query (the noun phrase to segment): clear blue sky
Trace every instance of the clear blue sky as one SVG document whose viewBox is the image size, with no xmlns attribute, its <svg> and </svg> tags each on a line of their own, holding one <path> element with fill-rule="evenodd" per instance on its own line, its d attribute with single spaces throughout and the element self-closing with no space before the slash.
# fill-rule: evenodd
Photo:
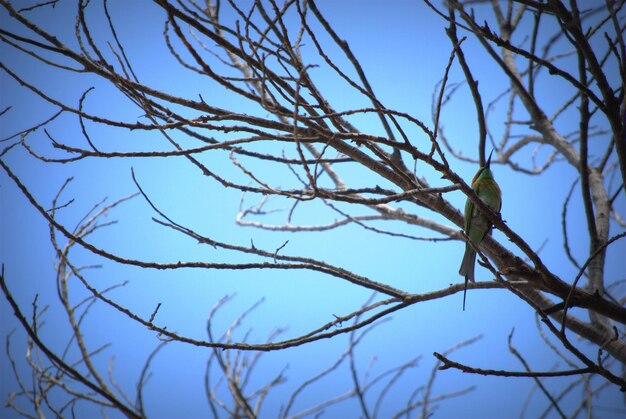
<svg viewBox="0 0 626 419">
<path fill-rule="evenodd" d="M 137 191 L 129 173 L 132 166 L 143 188 L 159 208 L 176 221 L 223 242 L 274 249 L 289 240 L 282 252 L 292 255 L 305 255 L 353 270 L 407 291 L 424 293 L 461 281 L 457 273 L 464 246 L 459 242 L 430 243 L 373 234 L 353 224 L 324 233 L 267 232 L 235 225 L 241 194 L 204 177 L 184 159 L 86 159 L 72 164 L 45 164 L 35 159 L 19 146 L 2 158 L 46 208 L 67 177 L 74 177 L 60 202 L 75 201 L 58 213 L 61 221 L 71 229 L 92 206 L 106 196 L 111 201 Z M 75 259 L 84 265 L 104 264 L 88 272 L 89 281 L 100 289 L 125 281 L 129 283 L 109 296 L 147 318 L 158 303 L 162 303 L 156 322 L 178 332 L 204 340 L 206 319 L 213 305 L 226 294 L 238 294 L 219 314 L 215 326 L 218 335 L 245 309 L 264 297 L 265 301 L 246 321 L 236 338 L 251 328 L 249 342 L 262 342 L 275 328 L 288 327 L 282 338 L 295 336 L 357 309 L 371 293 L 337 278 L 301 271 L 217 271 L 185 270 L 162 272 L 117 265 L 76 247 Z M 393 413 L 417 386 L 425 385 L 436 359 L 431 355 L 480 334 L 483 339 L 451 355 L 454 360 L 478 367 L 515 370 L 524 369 L 507 349 L 507 337 L 514 327 L 514 343 L 536 370 L 566 368 L 540 340 L 531 309 L 504 290 L 480 290 L 468 292 L 468 309 L 461 312 L 461 294 L 409 307 L 371 331 L 356 352 L 362 372 L 375 360 L 371 376 L 419 356 L 419 366 L 404 376 L 382 410 Z M 383 6 L 379 1 L 319 2 L 321 9 L 360 60 L 376 93 L 388 108 L 406 112 L 429 123 L 433 87 L 441 78 L 451 50 L 443 21 L 419 1 L 399 1 Z M 70 333 L 56 295 L 54 261 L 47 224 L 3 171 L 0 175 L 0 257 L 10 289 L 27 314 L 36 293 L 40 307 L 49 304 L 41 334 L 52 348 L 63 348 Z M 530 177 L 497 164 L 493 170 L 504 194 L 503 217 L 535 250 L 542 246 L 541 255 L 553 271 L 568 281 L 576 273 L 563 256 L 560 218 L 562 203 L 577 173 L 561 160 L 540 177 Z M 162 35 L 164 14 L 148 1 L 111 1 L 110 8 L 121 39 L 141 81 L 182 96 L 196 98 L 199 93 L 212 104 L 253 114 L 263 112 L 226 94 L 223 88 L 183 70 L 165 51 Z M 124 257 L 163 262 L 190 261 L 243 261 L 251 259 L 211 248 L 156 225 L 148 205 L 140 196 L 112 210 L 107 219 L 120 221 L 92 235 L 91 241 Z M 186 417 L 204 417 L 209 414 L 202 383 L 208 351 L 172 342 L 157 355 L 145 396 L 148 415 L 157 418 L 180 416 L 182 405 Z M 141 111 L 106 83 L 91 76 L 53 70 L 2 43 L 0 61 L 54 98 L 76 106 L 85 87 L 96 86 L 84 103 L 88 111 L 131 122 L 142 118 Z M 449 370 L 438 372 L 434 395 L 476 386 L 470 394 L 440 403 L 434 417 L 516 417 L 534 384 L 531 379 L 506 379 L 468 375 Z M 114 378 L 132 396 L 143 362 L 159 340 L 102 304 L 96 304 L 82 326 L 90 348 L 110 342 L 112 346 L 93 359 L 105 370 L 114 355 Z M 331 340 L 264 355 L 254 378 L 261 385 L 285 368 L 288 381 L 270 394 L 262 416 L 273 417 L 293 389 L 306 379 L 333 363 L 348 345 L 346 335 Z M 56 110 L 19 86 L 7 73 L 0 72 L 0 108 L 13 107 L 0 121 L 0 139 L 50 117 Z M 476 114 L 465 87 L 441 116 L 447 137 L 468 156 L 477 156 Z M 103 151 L 169 149 L 163 137 L 87 123 L 91 138 Z M 470 36 L 463 46 L 487 102 L 508 85 Z M 61 1 L 56 8 L 30 12 L 29 17 L 70 45 L 75 45 L 73 26 L 76 5 Z M 332 105 L 339 110 L 368 105 L 322 67 L 311 72 Z M 303 394 L 294 412 L 350 389 L 349 370 L 345 366 Z M 65 144 L 85 147 L 75 115 L 63 115 L 47 128 L 51 136 Z M 338 215 L 317 204 L 300 204 L 293 223 L 332 222 Z M 564 85 L 555 81 L 539 93 L 548 114 L 558 108 Z M 17 389 L 4 350 L 0 356 L 0 398 Z M 610 248 L 606 278 L 624 279 L 618 256 L 626 253 L 623 241 Z M 110 37 L 102 21 L 99 2 L 94 2 L 88 21 L 93 22 L 95 38 L 104 49 Z M 213 169 L 244 179 L 231 164 L 227 153 L 214 153 L 203 160 Z M 19 328 L 12 336 L 13 355 L 26 380 L 25 336 Z M 60 156 L 40 129 L 26 139 L 33 148 L 48 156 Z M 17 326 L 4 297 L 0 301 L 0 338 Z M 528 417 L 540 415 L 548 402 L 536 389 L 527 408 Z M 328 410 L 328 417 L 349 416 L 358 409 L 355 399 Z M 623 406 L 621 393 L 610 388 L 597 403 L 609 407 Z M 584 225 L 579 195 L 573 196 L 569 225 Z M 356 185 L 370 185 L 381 180 L 348 171 L 339 174 Z M 357 126 L 366 133 L 383 134 L 376 118 L 360 119 Z M 489 122 L 496 139 L 502 134 L 502 103 Z M 478 167 L 452 159 L 455 170 L 469 180 Z M 572 252 L 584 259 L 588 243 L 572 234 Z M 566 115 L 556 127 L 566 133 L 577 129 L 576 120 Z M 427 231 L 394 224 L 393 229 L 414 235 L 429 235 Z M 460 209 L 466 199 L 460 191 L 446 195 Z M 0 11 L 1 28 L 15 27 L 5 11 Z M 278 183 L 283 173 L 264 171 L 264 178 Z M 577 406 L 579 391 L 562 402 L 564 406 Z M 449 80 L 454 83 L 464 80 L 456 65 Z M 478 280 L 489 280 L 486 270 L 478 267 Z M 88 294 L 76 285 L 75 301 Z M 272 207 L 285 209 L 288 204 L 276 199 Z M 246 195 L 245 202 L 250 205 L 260 198 Z M 0 417 L 12 417 L 14 413 L 3 408 Z M 544 159 L 550 150 L 542 149 L 537 156 Z M 623 194 L 617 202 L 624 214 Z M 519 156 L 520 161 L 530 156 L 531 150 Z M 427 139 L 415 136 L 415 144 Z M 500 232 L 494 234 L 506 244 Z"/>
</svg>

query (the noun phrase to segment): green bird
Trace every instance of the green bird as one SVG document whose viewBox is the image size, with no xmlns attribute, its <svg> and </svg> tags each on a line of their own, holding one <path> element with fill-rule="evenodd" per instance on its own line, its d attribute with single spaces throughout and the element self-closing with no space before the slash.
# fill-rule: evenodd
<svg viewBox="0 0 626 419">
<path fill-rule="evenodd" d="M 490 164 L 493 149 L 484 167 L 480 168 L 474 177 L 471 183 L 471 187 L 480 199 L 490 208 L 495 212 L 499 213 L 501 208 L 501 190 L 496 182 L 490 169 Z M 492 225 L 488 219 L 475 206 L 472 200 L 468 197 L 465 205 L 464 220 L 464 231 L 468 238 L 473 242 L 475 246 L 478 246 L 486 235 L 490 232 Z M 463 259 L 458 273 L 465 278 L 465 286 L 463 298 L 463 310 L 465 310 L 465 304 L 467 287 L 468 281 L 475 282 L 474 272 L 476 253 L 470 244 L 466 241 L 465 251 Z"/>
</svg>

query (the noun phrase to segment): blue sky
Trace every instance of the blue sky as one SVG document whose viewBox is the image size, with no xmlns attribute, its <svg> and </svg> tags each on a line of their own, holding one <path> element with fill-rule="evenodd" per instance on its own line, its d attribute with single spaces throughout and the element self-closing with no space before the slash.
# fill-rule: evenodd
<svg viewBox="0 0 626 419">
<path fill-rule="evenodd" d="M 108 196 L 109 202 L 136 192 L 131 167 L 148 196 L 172 219 L 216 240 L 274 250 L 289 240 L 281 253 L 313 257 L 411 292 L 428 292 L 462 281 L 457 272 L 464 245 L 456 241 L 430 243 L 374 234 L 352 224 L 333 231 L 304 233 L 270 232 L 235 225 L 242 194 L 205 177 L 183 159 L 86 159 L 70 164 L 46 164 L 33 158 L 20 146 L 1 157 L 46 209 L 67 177 L 74 177 L 59 202 L 75 201 L 59 212 L 59 220 L 71 229 L 93 205 Z M 204 340 L 207 315 L 219 298 L 236 293 L 236 297 L 217 316 L 215 327 L 218 336 L 242 311 L 264 297 L 264 302 L 247 319 L 235 339 L 251 328 L 250 342 L 262 342 L 276 328 L 288 327 L 282 338 L 296 336 L 359 308 L 371 292 L 336 278 L 307 271 L 207 271 L 190 269 L 168 272 L 117 265 L 76 247 L 76 262 L 87 265 L 102 264 L 102 268 L 88 270 L 88 278 L 99 290 L 128 280 L 128 284 L 108 295 L 146 318 L 161 303 L 157 321 L 171 330 Z M 478 290 L 469 292 L 466 312 L 461 311 L 461 294 L 408 307 L 370 332 L 355 353 L 362 372 L 373 363 L 372 376 L 419 356 L 418 367 L 406 374 L 383 406 L 383 417 L 396 410 L 416 387 L 425 384 L 436 361 L 432 355 L 478 335 L 483 338 L 451 355 L 454 360 L 478 367 L 517 370 L 523 368 L 507 349 L 507 337 L 514 328 L 514 343 L 536 370 L 565 368 L 539 338 L 532 310 L 505 290 Z M 400 1 L 386 8 L 373 1 L 320 2 L 320 8 L 359 59 L 377 95 L 388 108 L 409 113 L 432 125 L 430 114 L 433 87 L 440 80 L 452 50 L 442 20 L 420 2 Z M 63 348 L 69 336 L 68 321 L 56 298 L 54 260 L 47 224 L 3 171 L 0 175 L 0 257 L 10 289 L 27 314 L 37 293 L 39 306 L 50 305 L 41 334 L 52 348 Z M 562 255 L 561 206 L 577 173 L 561 160 L 539 177 L 531 177 L 496 164 L 493 171 L 503 191 L 503 217 L 534 249 L 538 249 L 551 270 L 569 282 L 576 272 Z M 119 36 L 141 82 L 194 99 L 200 94 L 214 105 L 252 114 L 266 112 L 229 95 L 218 85 L 182 69 L 163 49 L 163 13 L 146 1 L 110 2 Z M 93 243 L 125 257 L 166 262 L 185 260 L 239 262 L 255 259 L 214 249 L 154 224 L 151 218 L 156 215 L 140 196 L 113 209 L 106 219 L 119 221 L 89 237 Z M 202 379 L 209 350 L 171 342 L 156 356 L 145 396 L 148 416 L 165 418 L 179 415 L 182 404 L 188 417 L 204 417 L 210 413 L 203 394 Z M 0 45 L 0 61 L 54 98 L 76 106 L 83 90 L 95 86 L 84 103 L 88 111 L 131 122 L 142 118 L 142 112 L 108 84 L 89 75 L 52 70 L 6 45 Z M 82 326 L 91 348 L 110 342 L 111 346 L 93 360 L 105 371 L 114 356 L 114 377 L 132 397 L 143 362 L 159 342 L 156 337 L 104 305 L 96 303 Z M 476 386 L 473 393 L 438 404 L 435 417 L 497 417 L 519 411 L 533 388 L 533 380 L 473 376 L 449 370 L 438 372 L 434 395 Z M 348 346 L 346 335 L 300 347 L 264 354 L 252 381 L 262 385 L 286 367 L 288 381 L 269 395 L 262 416 L 273 417 L 297 385 L 334 362 Z M 0 123 L 1 139 L 54 115 L 55 109 L 21 87 L 4 72 L 0 74 L 0 109 L 13 106 Z M 465 87 L 441 115 L 447 137 L 466 155 L 477 156 L 476 114 Z M 90 138 L 104 150 L 166 150 L 169 145 L 155 133 L 142 133 L 87 123 Z M 487 102 L 508 86 L 473 38 L 469 36 L 463 47 Z M 331 104 L 339 111 L 369 105 L 326 69 L 321 67 L 312 73 Z M 28 16 L 71 46 L 75 5 L 62 1 L 55 10 L 34 11 Z M 349 372 L 345 365 L 326 379 L 302 394 L 294 412 L 344 392 L 351 387 Z M 51 136 L 67 145 L 86 146 L 76 116 L 64 114 L 47 127 Z M 339 216 L 316 202 L 300 204 L 294 215 L 294 223 L 329 223 Z M 247 179 L 232 164 L 227 153 L 214 153 L 202 158 L 210 168 L 246 183 Z M 557 109 L 563 97 L 563 82 L 550 79 L 538 95 L 548 114 Z M 611 247 L 605 272 L 610 281 L 624 279 L 619 260 L 626 250 L 622 240 Z M 3 399 L 16 388 L 4 351 L 0 356 L 0 394 Z M 88 19 L 94 26 L 95 39 L 104 47 L 110 36 L 101 20 L 100 5 L 95 1 Z M 18 329 L 12 336 L 12 352 L 21 371 L 29 378 L 24 359 L 25 335 Z M 33 148 L 46 155 L 60 156 L 40 129 L 26 139 Z M 289 172 L 259 165 L 258 171 L 272 183 L 296 185 Z M 364 186 L 381 181 L 364 172 L 348 169 L 340 173 L 349 185 Z M 4 337 L 17 325 L 4 298 L 0 302 L 0 336 Z M 584 225 L 580 194 L 574 194 L 568 220 L 570 226 Z M 541 414 L 548 403 L 536 388 L 526 411 L 531 418 Z M 360 117 L 353 120 L 364 133 L 384 134 L 377 119 Z M 612 408 L 624 407 L 617 389 L 608 389 L 597 403 Z M 499 140 L 505 103 L 499 103 L 489 122 L 495 138 Z M 358 409 L 355 399 L 328 410 L 328 417 L 353 414 Z M 584 238 L 572 233 L 572 253 L 584 260 L 588 245 Z M 556 124 L 565 134 L 578 128 L 574 114 L 565 114 Z M 478 167 L 451 158 L 455 170 L 469 180 Z M 430 235 L 427 231 L 407 226 L 375 223 L 407 234 Z M 274 198 L 272 208 L 284 209 L 270 221 L 283 221 L 288 203 Z M 466 197 L 458 190 L 445 196 L 461 209 Z M 563 400 L 564 407 L 579 404 L 580 391 Z M 464 80 L 457 65 L 451 71 L 450 82 Z M 15 27 L 4 11 L 0 15 L 3 29 Z M 74 283 L 74 302 L 88 295 Z M 427 138 L 412 131 L 414 144 L 426 144 Z M 260 197 L 246 194 L 244 202 L 252 206 Z M 548 382 L 552 389 L 563 388 L 564 379 Z M 477 267 L 478 279 L 489 280 L 486 270 Z M 433 186 L 444 182 L 426 171 Z M 538 159 L 545 159 L 551 149 L 538 150 Z M 526 164 L 532 148 L 517 157 Z M 418 215 L 427 216 L 423 209 L 407 207 Z M 624 212 L 624 200 L 621 194 L 616 205 Z M 303 50 L 314 57 L 310 43 Z M 494 237 L 508 243 L 497 230 Z M 2 417 L 15 414 L 4 409 Z"/>
</svg>

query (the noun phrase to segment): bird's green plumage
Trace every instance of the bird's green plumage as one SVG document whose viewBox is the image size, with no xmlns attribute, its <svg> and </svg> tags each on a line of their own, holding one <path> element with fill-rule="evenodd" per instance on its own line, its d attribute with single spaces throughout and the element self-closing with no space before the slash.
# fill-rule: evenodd
<svg viewBox="0 0 626 419">
<path fill-rule="evenodd" d="M 491 154 L 484 167 L 481 167 L 472 180 L 471 187 L 479 198 L 490 208 L 496 212 L 500 212 L 501 206 L 501 191 L 494 179 L 490 167 Z M 468 197 L 465 207 L 464 217 L 464 229 L 465 233 L 475 246 L 479 245 L 483 239 L 489 232 L 492 226 L 488 219 L 476 208 L 473 201 Z M 464 256 L 458 273 L 465 278 L 465 287 L 463 301 L 463 310 L 465 307 L 465 299 L 468 280 L 469 281 L 475 282 L 474 273 L 475 261 L 476 253 L 469 243 L 466 243 Z"/>
</svg>

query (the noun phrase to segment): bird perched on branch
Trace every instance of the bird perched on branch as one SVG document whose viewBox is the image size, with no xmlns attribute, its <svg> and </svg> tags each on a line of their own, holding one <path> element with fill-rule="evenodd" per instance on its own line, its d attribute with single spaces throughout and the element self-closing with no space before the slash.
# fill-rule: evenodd
<svg viewBox="0 0 626 419">
<path fill-rule="evenodd" d="M 479 198 L 490 208 L 495 212 L 499 213 L 501 208 L 501 192 L 499 187 L 493 177 L 490 166 L 492 151 L 484 166 L 479 169 L 472 180 L 471 187 Z M 464 231 L 466 235 L 476 247 L 480 244 L 484 237 L 490 232 L 492 225 L 485 215 L 480 212 L 475 206 L 473 201 L 468 197 L 465 205 L 464 220 Z M 468 281 L 475 282 L 474 273 L 476 253 L 470 244 L 466 241 L 465 251 L 463 259 L 458 273 L 465 278 L 465 286 L 463 298 L 463 310 L 465 310 L 465 301 Z"/>
</svg>

